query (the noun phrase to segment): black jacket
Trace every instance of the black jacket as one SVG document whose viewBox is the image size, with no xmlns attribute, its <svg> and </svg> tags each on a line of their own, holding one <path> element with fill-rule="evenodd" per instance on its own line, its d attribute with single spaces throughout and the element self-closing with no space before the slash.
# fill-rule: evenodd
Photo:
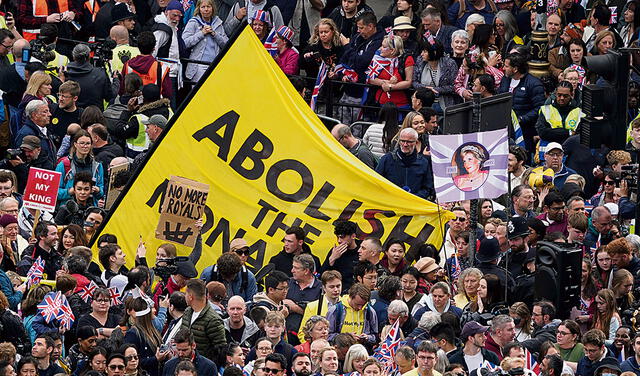
<svg viewBox="0 0 640 376">
<path fill-rule="evenodd" d="M 532 150 L 533 142 L 533 138 L 536 134 L 535 126 L 538 116 L 538 111 L 545 101 L 544 88 L 541 81 L 537 78 L 528 73 L 521 78 L 519 84 L 513 89 L 512 96 L 513 94 L 512 106 L 513 110 L 517 116 L 521 126 L 527 146 L 527 150 Z M 500 82 L 499 93 L 504 93 L 509 92 L 511 78 L 504 76 Z"/>
<path fill-rule="evenodd" d="M 81 89 L 81 94 L 77 102 L 77 106 L 85 108 L 91 105 L 94 105 L 101 109 L 104 109 L 104 101 L 108 101 L 115 97 L 109 77 L 104 69 L 93 67 L 90 63 L 86 62 L 81 64 L 76 62 L 70 62 L 67 67 L 66 78 L 77 82 Z"/>
<path fill-rule="evenodd" d="M 382 31 L 378 31 L 374 35 L 367 39 L 365 39 L 359 34 L 355 35 L 345 47 L 340 63 L 349 67 L 357 72 L 358 76 L 358 82 L 365 83 L 366 77 L 365 73 L 376 51 L 380 48 L 384 34 Z M 349 96 L 356 97 L 362 97 L 362 87 L 355 87 L 346 90 L 346 92 Z"/>
<path fill-rule="evenodd" d="M 108 139 L 109 143 L 102 147 L 98 148 L 93 148 L 94 157 L 96 161 L 102 163 L 104 172 L 108 171 L 109 164 L 114 157 L 119 157 L 124 156 L 124 152 L 121 146 L 120 146 Z"/>
<path fill-rule="evenodd" d="M 62 269 L 63 257 L 55 249 L 51 249 L 49 253 L 39 246 L 39 242 L 28 246 L 23 252 L 21 256 L 21 260 L 18 264 L 17 269 L 18 274 L 22 276 L 26 276 L 33 263 L 40 257 L 45 261 L 44 273 L 46 274 L 45 279 L 54 280 L 57 271 Z"/>
<path fill-rule="evenodd" d="M 197 370 L 197 375 L 213 375 L 217 374 L 217 367 L 215 363 L 209 359 L 201 355 L 195 350 L 195 356 L 192 363 L 193 363 Z M 166 362 L 163 368 L 162 376 L 175 376 L 175 370 L 178 364 L 182 360 L 178 357 L 174 357 Z"/>
<path fill-rule="evenodd" d="M 293 265 L 293 259 L 295 255 L 293 253 L 289 254 L 283 249 L 269 260 L 269 263 L 273 263 L 275 265 L 275 269 L 283 272 L 292 278 L 291 270 Z M 321 267 L 320 261 L 318 257 L 312 254 L 310 247 L 305 243 L 301 246 L 303 247 L 302 254 L 308 254 L 312 256 L 314 260 L 316 267 L 316 271 L 319 271 Z"/>
</svg>

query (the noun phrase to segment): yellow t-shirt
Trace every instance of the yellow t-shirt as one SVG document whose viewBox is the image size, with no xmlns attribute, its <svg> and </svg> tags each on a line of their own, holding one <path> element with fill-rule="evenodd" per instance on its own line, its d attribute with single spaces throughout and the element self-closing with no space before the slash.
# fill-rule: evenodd
<svg viewBox="0 0 640 376">
<path fill-rule="evenodd" d="M 366 306 L 359 311 L 355 311 L 348 303 L 349 295 L 344 295 L 346 296 L 341 297 L 341 301 L 345 308 L 345 313 L 342 319 L 343 323 L 342 326 L 341 333 L 363 334 L 364 330 L 365 316 L 365 312 L 368 306 Z"/>
<path fill-rule="evenodd" d="M 418 368 L 414 368 L 414 369 L 403 374 L 401 375 L 404 376 L 420 376 L 418 372 Z M 432 371 L 432 376 L 442 376 L 442 374 L 437 371 L 434 368 Z"/>
</svg>

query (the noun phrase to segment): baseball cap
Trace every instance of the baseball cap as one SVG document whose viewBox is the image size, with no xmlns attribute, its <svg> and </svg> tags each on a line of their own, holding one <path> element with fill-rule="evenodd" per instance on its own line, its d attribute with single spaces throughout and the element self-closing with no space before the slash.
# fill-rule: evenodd
<svg viewBox="0 0 640 376">
<path fill-rule="evenodd" d="M 28 135 L 23 138 L 22 143 L 20 147 L 22 148 L 26 148 L 30 150 L 33 150 L 42 146 L 39 138 L 36 136 L 32 135 Z"/>
<path fill-rule="evenodd" d="M 470 321 L 465 324 L 462 330 L 461 335 L 462 340 L 465 341 L 470 336 L 472 336 L 479 333 L 483 333 L 487 331 L 489 328 L 488 326 L 483 326 L 478 323 L 479 322 L 474 321 Z"/>
</svg>

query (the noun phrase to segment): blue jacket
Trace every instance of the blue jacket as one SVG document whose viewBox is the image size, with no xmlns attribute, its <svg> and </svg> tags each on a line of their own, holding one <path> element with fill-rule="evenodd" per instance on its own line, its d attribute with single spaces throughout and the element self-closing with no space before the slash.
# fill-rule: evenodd
<svg viewBox="0 0 640 376">
<path fill-rule="evenodd" d="M 58 191 L 58 205 L 61 206 L 65 204 L 71 197 L 69 194 L 69 189 L 73 187 L 74 178 L 76 169 L 74 165 L 75 163 L 72 157 L 69 157 L 71 161 L 70 162 L 71 167 L 69 171 L 65 171 L 64 163 L 62 161 L 56 165 L 56 171 L 62 174 Z M 103 167 L 101 163 L 92 158 L 92 175 L 95 185 L 99 188 L 99 192 L 92 194 L 94 206 L 98 204 L 98 200 L 104 196 L 104 174 Z"/>
<path fill-rule="evenodd" d="M 572 174 L 577 174 L 575 173 L 577 172 L 563 164 L 562 168 L 559 172 L 554 175 L 553 183 L 555 187 L 559 190 L 561 190 L 568 176 Z"/>
<path fill-rule="evenodd" d="M 577 376 L 594 376 L 594 373 L 599 363 L 600 362 L 592 362 L 588 357 L 584 356 L 578 361 L 577 368 L 575 374 Z M 606 352 L 605 357 L 615 357 L 609 349 L 605 347 Z"/>
<path fill-rule="evenodd" d="M 257 292 L 257 283 L 254 274 L 243 266 L 243 270 L 238 273 L 231 283 L 231 289 L 234 295 L 239 295 L 247 302 L 252 301 L 254 296 Z M 216 280 L 226 285 L 229 283 L 222 280 L 218 274 L 218 279 L 212 279 L 211 276 L 213 269 L 217 270 L 217 265 L 212 265 L 205 268 L 202 272 L 200 278 L 202 280 L 206 283 L 212 280 Z M 243 275 L 246 271 L 246 283 L 242 280 L 244 279 Z M 246 289 L 242 288 L 244 283 L 246 285 Z"/>
<path fill-rule="evenodd" d="M 15 291 L 11 282 L 11 281 L 4 270 L 0 269 L 0 289 L 8 299 L 10 309 L 17 312 L 17 308 L 23 297 L 23 293 L 19 291 Z"/>
<path fill-rule="evenodd" d="M 401 151 L 399 149 L 386 154 L 381 158 L 376 169 L 377 172 L 401 188 L 422 198 L 427 199 L 435 195 L 433 175 L 430 161 L 425 156 L 414 151 L 413 156 L 405 157 L 409 164 L 407 165 L 402 159 Z"/>
<path fill-rule="evenodd" d="M 344 52 L 340 60 L 340 63 L 349 67 L 357 72 L 358 76 L 358 82 L 365 83 L 366 75 L 365 73 L 376 51 L 380 48 L 384 34 L 382 31 L 377 31 L 373 36 L 368 39 L 364 39 L 360 34 L 355 35 L 345 47 Z M 362 94 L 362 90 L 359 86 L 351 89 L 347 89 L 347 94 L 353 97 L 360 97 Z"/>
<path fill-rule="evenodd" d="M 205 61 L 213 61 L 220 51 L 228 41 L 228 38 L 223 27 L 223 22 L 217 16 L 213 16 L 210 26 L 214 29 L 214 34 L 208 36 L 204 34 L 201 29 L 207 23 L 198 15 L 190 19 L 186 25 L 182 37 L 185 43 L 185 48 L 191 48 L 189 59 Z M 190 80 L 196 81 L 200 79 L 208 67 L 208 65 L 188 63 L 184 76 Z"/>
<path fill-rule="evenodd" d="M 193 363 L 197 370 L 197 375 L 215 375 L 217 371 L 217 367 L 215 363 L 207 358 L 199 354 L 195 350 L 195 355 Z M 165 363 L 162 374 L 164 376 L 175 376 L 175 370 L 178 364 L 182 360 L 178 357 L 174 357 Z"/>
<path fill-rule="evenodd" d="M 640 376 L 640 366 L 637 361 L 635 357 L 636 356 L 631 356 L 620 364 L 620 367 L 623 372 L 627 372 L 627 371 L 635 373 L 638 376 Z"/>
<path fill-rule="evenodd" d="M 41 149 L 40 155 L 45 157 L 47 161 L 52 165 L 56 165 L 56 148 L 53 142 L 49 137 L 50 136 L 44 134 L 39 128 L 30 118 L 26 118 L 24 125 L 20 129 L 17 134 L 15 138 L 15 147 L 19 148 L 22 143 L 24 137 L 28 135 L 32 135 L 38 137 L 41 142 Z"/>
<path fill-rule="evenodd" d="M 440 28 L 439 32 L 435 37 L 435 39 L 441 42 L 444 48 L 445 53 L 452 55 L 453 53 L 451 45 L 452 41 L 452 36 L 453 32 L 457 31 L 459 29 L 450 25 L 446 25 L 443 23 Z"/>
<path fill-rule="evenodd" d="M 347 299 L 343 297 L 338 303 L 330 307 L 326 316 L 329 323 L 329 340 L 333 340 L 334 337 L 341 332 L 347 313 L 347 308 L 344 303 Z M 367 334 L 367 343 L 371 345 L 376 343 L 378 335 L 378 321 L 375 310 L 373 308 L 370 304 L 366 304 L 363 309 L 365 310 L 364 317 L 363 334 Z M 352 312 L 354 310 L 349 307 Z"/>
<path fill-rule="evenodd" d="M 532 150 L 533 142 L 533 138 L 536 134 L 535 126 L 537 121 L 539 108 L 544 104 L 545 100 L 544 88 L 541 81 L 537 78 L 528 73 L 523 76 L 518 84 L 514 89 L 512 93 L 513 96 L 512 105 L 513 110 L 517 116 L 523 131 L 528 150 Z M 509 92 L 509 87 L 511 82 L 511 78 L 504 76 L 501 81 L 498 92 L 501 93 Z"/>
</svg>

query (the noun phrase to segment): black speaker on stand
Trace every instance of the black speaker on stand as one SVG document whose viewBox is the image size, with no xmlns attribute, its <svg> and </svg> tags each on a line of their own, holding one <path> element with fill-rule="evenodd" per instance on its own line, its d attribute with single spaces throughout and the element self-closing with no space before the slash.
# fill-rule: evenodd
<svg viewBox="0 0 640 376">
<path fill-rule="evenodd" d="M 536 300 L 547 300 L 555 305 L 558 318 L 564 319 L 569 317 L 571 309 L 579 306 L 581 282 L 582 256 L 582 250 L 562 243 L 546 242 L 542 241 L 537 243 L 536 271 L 535 280 L 535 296 Z"/>
</svg>

